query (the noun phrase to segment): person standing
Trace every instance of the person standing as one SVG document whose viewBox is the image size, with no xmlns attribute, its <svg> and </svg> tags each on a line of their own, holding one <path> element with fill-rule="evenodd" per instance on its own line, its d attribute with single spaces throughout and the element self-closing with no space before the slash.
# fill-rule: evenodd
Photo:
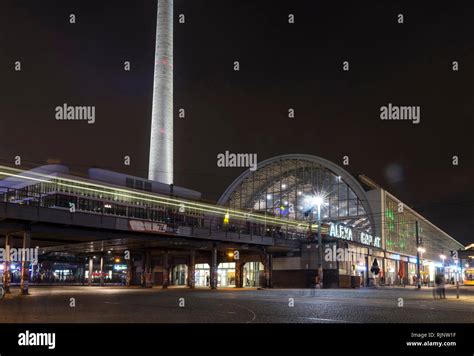
<svg viewBox="0 0 474 356">
<path fill-rule="evenodd" d="M 440 276 L 440 298 L 442 299 L 446 299 L 445 288 L 445 278 L 444 276 Z"/>
<path fill-rule="evenodd" d="M 441 298 L 441 292 L 440 287 L 441 281 L 441 277 L 438 273 L 436 276 L 435 274 L 435 283 L 436 287 L 434 288 L 433 289 L 433 298 L 437 298 L 435 297 L 438 296 Z"/>
</svg>

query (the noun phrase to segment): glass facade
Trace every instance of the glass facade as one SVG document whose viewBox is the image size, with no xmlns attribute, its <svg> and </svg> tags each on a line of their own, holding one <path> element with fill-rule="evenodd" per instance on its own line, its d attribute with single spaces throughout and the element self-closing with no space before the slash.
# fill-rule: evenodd
<svg viewBox="0 0 474 356">
<path fill-rule="evenodd" d="M 412 256 L 416 256 L 417 251 L 416 238 L 416 218 L 408 209 L 402 208 L 401 210 L 399 203 L 390 197 L 386 195 L 386 203 L 384 217 L 385 215 L 385 245 L 387 250 L 394 251 Z"/>
<path fill-rule="evenodd" d="M 235 262 L 228 262 L 226 263 L 220 263 L 218 266 L 218 286 L 221 287 L 235 287 L 236 283 L 235 276 L 235 269 L 236 265 Z"/>
<path fill-rule="evenodd" d="M 175 266 L 172 269 L 172 284 L 175 285 L 182 285 L 182 286 L 186 285 L 188 269 L 186 264 L 180 264 Z"/>
<path fill-rule="evenodd" d="M 209 287 L 210 285 L 210 268 L 209 264 L 196 264 L 195 267 L 195 285 L 201 287 Z"/>
<path fill-rule="evenodd" d="M 261 283 L 260 282 L 263 277 L 264 267 L 262 263 L 258 262 L 246 262 L 243 268 L 243 287 L 259 287 Z"/>
<path fill-rule="evenodd" d="M 249 175 L 234 188 L 228 200 L 224 204 L 234 209 L 248 210 L 268 216 L 273 216 L 290 220 L 302 221 L 315 218 L 316 210 L 312 198 L 319 195 L 323 196 L 325 201 L 321 208 L 321 221 L 336 221 L 370 233 L 371 229 L 370 221 L 366 217 L 366 212 L 361 201 L 344 179 L 329 169 L 313 161 L 302 159 L 288 159 L 280 160 L 265 165 Z"/>
<path fill-rule="evenodd" d="M 416 256 L 418 246 L 424 249 L 420 259 L 434 261 L 441 261 L 440 255 L 443 254 L 449 259 L 450 255 L 450 251 L 459 250 L 462 246 L 446 234 L 418 215 L 411 209 L 387 193 L 385 193 L 384 220 L 384 232 L 385 246 L 386 250 L 409 256 Z M 417 246 L 416 237 L 416 221 L 418 221 L 419 244 Z"/>
</svg>

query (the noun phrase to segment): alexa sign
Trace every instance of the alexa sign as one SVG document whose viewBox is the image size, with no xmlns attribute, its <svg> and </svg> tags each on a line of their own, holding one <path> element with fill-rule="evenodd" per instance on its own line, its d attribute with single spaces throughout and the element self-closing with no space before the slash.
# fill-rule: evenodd
<svg viewBox="0 0 474 356">
<path fill-rule="evenodd" d="M 330 231 L 329 235 L 333 237 L 334 237 L 347 240 L 353 240 L 352 233 L 352 229 L 349 228 L 341 225 L 337 225 L 333 223 L 330 223 Z"/>
<path fill-rule="evenodd" d="M 375 237 L 367 233 L 355 231 L 355 233 L 351 228 L 341 225 L 333 223 L 329 223 L 330 227 L 329 232 L 329 236 L 341 239 L 359 242 L 363 244 L 380 248 L 381 246 L 381 240 L 379 237 Z M 354 234 L 356 239 L 354 241 Z"/>
</svg>

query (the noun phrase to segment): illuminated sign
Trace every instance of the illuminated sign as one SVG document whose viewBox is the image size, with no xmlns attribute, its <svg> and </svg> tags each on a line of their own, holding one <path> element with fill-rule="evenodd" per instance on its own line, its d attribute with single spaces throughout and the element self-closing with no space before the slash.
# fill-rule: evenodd
<svg viewBox="0 0 474 356">
<path fill-rule="evenodd" d="M 352 228 L 330 222 L 329 236 L 341 239 L 359 242 L 362 244 L 375 247 L 381 248 L 381 237 L 375 237 L 369 234 L 364 232 L 355 231 L 354 232 Z"/>
<path fill-rule="evenodd" d="M 373 237 L 372 235 L 362 232 L 360 232 L 360 242 L 363 244 L 376 247 L 381 247 L 381 239 L 378 237 Z"/>
<path fill-rule="evenodd" d="M 341 225 L 337 225 L 333 223 L 330 223 L 330 230 L 329 234 L 330 236 L 342 239 L 349 240 L 353 240 L 352 235 L 352 229 L 349 228 Z"/>
<path fill-rule="evenodd" d="M 92 272 L 92 276 L 95 277 L 108 276 L 108 273 L 106 272 L 102 272 L 102 274 L 99 270 L 98 272 Z"/>
<path fill-rule="evenodd" d="M 114 270 L 118 271 L 122 270 L 126 270 L 127 269 L 127 265 L 123 264 L 117 264 L 113 266 Z"/>
</svg>

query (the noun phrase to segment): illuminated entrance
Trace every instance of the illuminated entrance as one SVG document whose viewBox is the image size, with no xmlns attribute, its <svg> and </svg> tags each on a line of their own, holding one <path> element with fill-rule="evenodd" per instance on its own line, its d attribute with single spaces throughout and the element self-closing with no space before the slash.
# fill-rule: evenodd
<svg viewBox="0 0 474 356">
<path fill-rule="evenodd" d="M 196 264 L 195 267 L 195 286 L 200 287 L 209 287 L 210 285 L 210 268 L 209 264 Z"/>
<path fill-rule="evenodd" d="M 236 266 L 235 262 L 230 262 L 226 263 L 220 263 L 218 267 L 218 287 L 234 287 L 236 286 L 235 275 L 235 270 Z"/>
<path fill-rule="evenodd" d="M 264 277 L 264 267 L 262 263 L 258 262 L 248 262 L 244 264 L 243 273 L 243 287 L 257 287 L 261 286 L 261 281 Z"/>
<path fill-rule="evenodd" d="M 172 269 L 172 285 L 186 285 L 188 268 L 187 269 L 187 265 L 183 264 L 175 265 Z"/>
</svg>

